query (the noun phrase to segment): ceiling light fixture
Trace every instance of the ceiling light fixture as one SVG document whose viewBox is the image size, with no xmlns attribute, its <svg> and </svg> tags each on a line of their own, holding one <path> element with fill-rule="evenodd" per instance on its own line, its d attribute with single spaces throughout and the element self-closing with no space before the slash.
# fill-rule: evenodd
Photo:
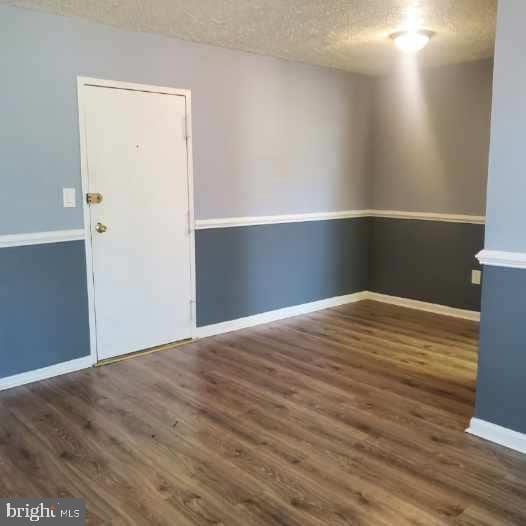
<svg viewBox="0 0 526 526">
<path fill-rule="evenodd" d="M 401 51 L 408 52 L 417 52 L 425 47 L 429 42 L 434 33 L 426 30 L 416 30 L 414 31 L 402 31 L 394 33 L 390 37 Z"/>
</svg>

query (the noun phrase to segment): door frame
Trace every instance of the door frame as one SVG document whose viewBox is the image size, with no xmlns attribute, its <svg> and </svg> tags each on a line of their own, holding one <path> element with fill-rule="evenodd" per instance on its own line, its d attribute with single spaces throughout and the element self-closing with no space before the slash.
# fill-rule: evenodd
<svg viewBox="0 0 526 526">
<path fill-rule="evenodd" d="M 187 154 L 188 208 L 188 224 L 190 240 L 190 278 L 191 292 L 192 336 L 195 337 L 196 331 L 196 297 L 195 230 L 192 135 L 191 90 L 167 87 L 134 83 L 88 77 L 78 76 L 77 81 L 78 110 L 79 122 L 83 218 L 84 222 L 87 286 L 89 310 L 90 353 L 93 366 L 98 362 L 94 277 L 92 254 L 92 242 L 90 224 L 90 210 L 86 200 L 86 195 L 88 191 L 88 157 L 84 94 L 86 88 L 95 86 L 102 87 L 181 96 L 185 96 L 186 120 Z"/>
</svg>

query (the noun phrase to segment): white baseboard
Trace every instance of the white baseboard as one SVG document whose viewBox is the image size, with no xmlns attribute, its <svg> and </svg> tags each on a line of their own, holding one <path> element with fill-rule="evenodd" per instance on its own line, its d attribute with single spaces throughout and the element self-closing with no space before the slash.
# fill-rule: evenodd
<svg viewBox="0 0 526 526">
<path fill-rule="evenodd" d="M 404 307 L 411 308 L 434 313 L 475 321 L 480 321 L 480 313 L 481 312 L 455 308 L 438 304 L 431 303 L 410 299 L 392 296 L 371 292 L 366 292 L 366 299 L 382 302 Z"/>
<path fill-rule="evenodd" d="M 329 308 L 365 300 L 372 300 L 420 310 L 472 320 L 480 320 L 480 313 L 473 311 L 458 309 L 440 305 L 365 291 L 357 293 L 329 298 L 304 304 L 279 309 L 216 324 L 198 327 L 194 334 L 194 338 L 202 338 L 234 331 Z M 0 379 L 0 391 L 21 385 L 84 369 L 93 365 L 93 356 L 82 358 L 27 372 Z"/>
<path fill-rule="evenodd" d="M 472 418 L 470 422 L 470 427 L 465 431 L 468 433 L 478 437 L 517 451 L 526 454 L 526 434 L 515 431 L 477 418 Z"/>
<path fill-rule="evenodd" d="M 73 372 L 93 366 L 93 360 L 91 356 L 87 356 L 47 367 L 18 374 L 0 379 L 0 391 L 26 384 Z"/>
<path fill-rule="evenodd" d="M 480 321 L 480 312 L 461 309 L 404 298 L 397 297 L 366 291 L 325 299 L 305 304 L 283 308 L 216 324 L 197 327 L 194 338 L 202 338 L 234 331 L 259 325 L 328 308 L 364 300 L 372 300 L 434 313 L 475 321 Z"/>
<path fill-rule="evenodd" d="M 247 328 L 262 324 L 316 311 L 337 306 L 351 303 L 366 299 L 367 292 L 359 292 L 357 293 L 325 299 L 295 306 L 288 307 L 220 323 L 198 327 L 195 336 L 197 338 L 201 338 Z"/>
</svg>

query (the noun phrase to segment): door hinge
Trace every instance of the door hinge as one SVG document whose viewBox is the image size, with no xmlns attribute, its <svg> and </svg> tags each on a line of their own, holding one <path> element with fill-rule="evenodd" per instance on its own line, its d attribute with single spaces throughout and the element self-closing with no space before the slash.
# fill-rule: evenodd
<svg viewBox="0 0 526 526">
<path fill-rule="evenodd" d="M 183 132 L 185 140 L 186 141 L 188 141 L 189 137 L 188 130 L 188 121 L 186 115 L 183 119 Z"/>
<path fill-rule="evenodd" d="M 194 309 L 195 301 L 192 299 L 191 298 L 189 302 L 190 310 L 190 320 L 193 321 L 194 319 Z"/>
<path fill-rule="evenodd" d="M 188 210 L 186 216 L 187 214 L 187 228 L 188 234 L 191 234 L 193 230 L 192 225 L 191 219 L 191 215 L 190 210 Z"/>
</svg>

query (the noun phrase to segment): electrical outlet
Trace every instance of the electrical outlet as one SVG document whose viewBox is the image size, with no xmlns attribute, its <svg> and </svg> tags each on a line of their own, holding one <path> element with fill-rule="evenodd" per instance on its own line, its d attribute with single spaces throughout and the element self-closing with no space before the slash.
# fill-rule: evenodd
<svg viewBox="0 0 526 526">
<path fill-rule="evenodd" d="M 471 279 L 471 283 L 475 285 L 480 285 L 481 283 L 481 274 L 482 274 L 480 270 L 472 270 Z"/>
</svg>

